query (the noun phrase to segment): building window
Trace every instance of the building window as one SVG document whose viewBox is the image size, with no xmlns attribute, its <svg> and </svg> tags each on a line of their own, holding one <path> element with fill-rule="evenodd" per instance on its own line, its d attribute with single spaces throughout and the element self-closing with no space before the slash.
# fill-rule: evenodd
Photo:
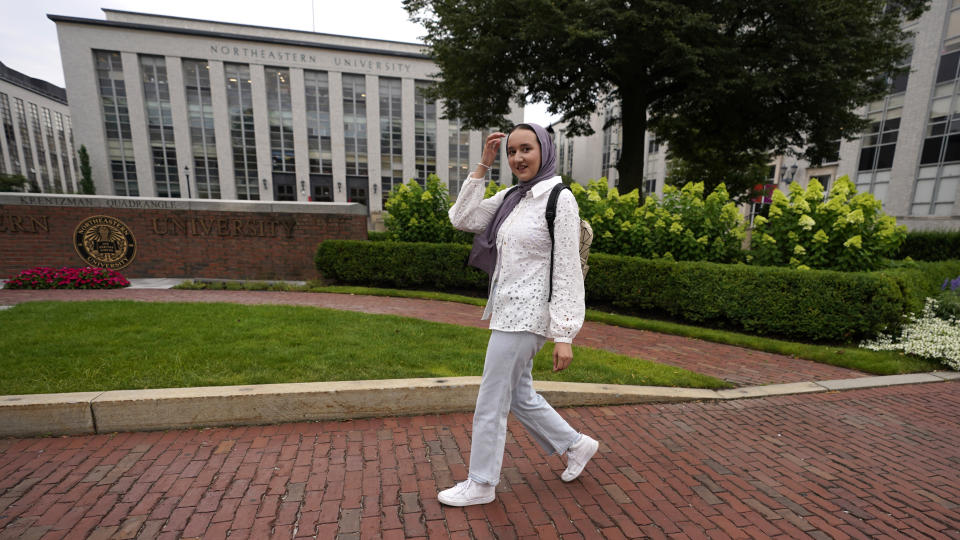
<svg viewBox="0 0 960 540">
<path fill-rule="evenodd" d="M 567 144 L 567 150 L 566 154 L 567 164 L 566 169 L 569 175 L 573 176 L 573 166 L 572 168 L 574 142 L 572 138 L 569 138 Z"/>
<path fill-rule="evenodd" d="M 319 71 L 304 71 L 309 165 L 310 173 L 332 175 L 332 151 L 328 73 Z"/>
<path fill-rule="evenodd" d="M 36 151 L 41 183 L 42 183 L 44 192 L 54 192 L 54 186 L 50 181 L 50 177 L 47 165 L 46 153 L 43 140 L 40 119 L 39 110 L 36 104 L 30 102 L 30 114 L 34 137 L 34 146 Z"/>
<path fill-rule="evenodd" d="M 611 110 L 607 109 L 604 116 L 604 123 L 602 144 L 601 169 L 600 176 L 608 178 L 611 176 L 611 169 L 615 168 L 619 158 L 618 154 L 619 142 L 619 131 L 613 120 L 613 114 Z"/>
<path fill-rule="evenodd" d="M 70 151 L 72 168 L 74 172 L 74 176 L 79 182 L 79 177 L 80 175 L 77 157 L 77 152 L 74 143 L 71 118 L 66 115 L 65 120 Z"/>
<path fill-rule="evenodd" d="M 197 189 L 197 197 L 202 198 L 217 199 L 221 197 L 219 181 L 219 174 L 215 140 L 214 121 L 208 63 L 204 60 L 184 60 L 183 65 L 188 117 L 194 166 L 193 171 Z"/>
<path fill-rule="evenodd" d="M 501 179 L 501 173 L 500 158 L 501 152 L 499 149 L 495 155 L 493 162 L 490 167 L 489 172 L 491 180 L 499 183 Z M 489 135 L 499 130 L 493 128 L 481 130 L 481 156 L 483 146 L 485 146 L 485 142 L 489 136 Z M 506 145 L 506 140 L 505 138 L 500 147 L 501 151 Z"/>
<path fill-rule="evenodd" d="M 23 100 L 15 97 L 14 100 L 17 123 L 19 130 L 21 146 L 21 151 L 23 155 L 27 178 L 30 182 L 32 190 L 39 192 L 40 190 L 37 180 L 37 172 L 34 166 L 32 150 L 31 149 L 25 109 Z"/>
<path fill-rule="evenodd" d="M 175 149 L 173 124 L 165 59 L 160 56 L 140 55 L 140 62 L 144 96 L 144 102 L 156 191 L 157 197 L 180 197 L 179 175 Z"/>
<path fill-rule="evenodd" d="M 68 191 L 72 193 L 77 191 L 77 181 L 76 176 L 72 174 L 70 163 L 70 149 L 67 144 L 66 133 L 63 120 L 63 115 L 59 112 L 55 112 L 56 124 L 56 134 L 60 149 L 60 161 L 63 167 L 64 176 L 67 181 Z"/>
<path fill-rule="evenodd" d="M 60 161 L 56 146 L 56 137 L 53 126 L 51 111 L 47 108 L 43 106 L 42 111 L 44 131 L 46 136 L 47 150 L 50 163 L 52 184 L 54 192 L 61 193 L 64 191 L 64 185 L 61 181 L 60 168 Z"/>
<path fill-rule="evenodd" d="M 0 121 L 2 121 L 2 130 L 7 142 L 7 146 L 11 164 L 11 173 L 14 175 L 22 175 L 22 170 L 16 143 L 16 134 L 12 117 L 8 95 L 0 92 Z"/>
<path fill-rule="evenodd" d="M 251 82 L 249 65 L 224 63 L 228 113 L 231 129 L 231 142 L 237 198 L 241 200 L 260 200 L 259 189 Z"/>
<path fill-rule="evenodd" d="M 951 215 L 960 182 L 960 86 L 960 72 L 960 51 L 956 50 L 960 43 L 960 2 L 954 1 L 949 16 L 949 22 L 941 50 L 945 52 L 940 56 L 935 87 L 930 104 L 924 142 L 922 148 L 911 210 L 911 215 Z"/>
<path fill-rule="evenodd" d="M 660 142 L 654 134 L 650 134 L 648 142 L 648 154 L 652 155 L 658 153 L 660 149 Z"/>
<path fill-rule="evenodd" d="M 393 188 L 403 182 L 402 147 L 402 118 L 401 114 L 402 92 L 400 79 L 381 77 L 379 81 L 380 126 L 381 170 L 381 193 L 384 201 L 388 198 Z"/>
<path fill-rule="evenodd" d="M 657 179 L 655 175 L 646 177 L 643 183 L 642 190 L 642 196 L 651 195 L 655 194 L 656 190 Z"/>
<path fill-rule="evenodd" d="M 295 162 L 291 96 L 289 70 L 276 68 L 265 68 L 267 99 L 267 106 L 270 130 L 272 170 L 276 172 L 295 172 Z"/>
<path fill-rule="evenodd" d="M 120 52 L 94 51 L 95 60 L 102 111 L 104 117 L 107 155 L 110 162 L 110 172 L 115 195 L 138 196 L 139 194 L 125 87 Z"/>
<path fill-rule="evenodd" d="M 424 81 L 415 81 L 415 159 L 416 179 L 422 186 L 428 174 L 436 174 L 436 145 L 437 123 L 436 102 L 428 101 L 423 91 L 432 85 Z"/>
<path fill-rule="evenodd" d="M 463 127 L 463 122 L 458 119 L 449 119 L 449 131 L 448 135 L 449 151 L 448 178 L 449 192 L 451 197 L 456 197 L 463 182 L 469 174 L 469 131 Z"/>
<path fill-rule="evenodd" d="M 343 90 L 344 140 L 346 164 L 346 175 L 351 176 L 368 176 L 367 156 L 366 95 L 365 86 L 366 78 L 362 75 L 343 74 L 342 78 Z"/>
<path fill-rule="evenodd" d="M 557 174 L 561 175 L 566 174 L 564 167 L 565 167 L 565 145 L 564 134 L 562 130 L 558 130 L 556 137 L 557 159 Z"/>
<path fill-rule="evenodd" d="M 871 123 L 867 130 L 861 137 L 861 147 L 857 174 L 855 182 L 858 192 L 871 194 L 883 203 L 889 185 L 899 129 L 902 110 L 903 96 L 899 96 L 887 96 L 884 100 L 868 104 L 867 118 Z"/>
</svg>

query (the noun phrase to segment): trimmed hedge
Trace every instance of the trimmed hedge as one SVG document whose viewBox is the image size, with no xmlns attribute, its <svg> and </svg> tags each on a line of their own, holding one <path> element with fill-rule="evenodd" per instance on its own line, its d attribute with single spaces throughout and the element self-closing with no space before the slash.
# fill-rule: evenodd
<svg viewBox="0 0 960 540">
<path fill-rule="evenodd" d="M 315 255 L 316 267 L 325 278 L 333 279 L 340 283 L 416 289 L 475 291 L 483 295 L 487 286 L 487 275 L 482 271 L 466 265 L 471 247 L 463 244 L 413 243 L 386 241 L 329 240 L 320 244 Z"/>
<path fill-rule="evenodd" d="M 901 323 L 903 313 L 922 307 L 923 299 L 939 290 L 945 275 L 960 275 L 960 260 L 940 263 L 915 263 L 912 267 L 865 273 L 854 273 L 698 262 L 677 262 L 592 253 L 586 283 L 587 303 L 594 306 L 610 306 L 623 313 L 666 316 L 709 326 L 733 328 L 756 334 L 826 342 L 849 342 L 873 336 L 878 332 Z M 487 287 L 487 274 L 466 265 L 470 245 L 328 240 L 319 246 L 316 256 L 317 269 L 326 277 L 343 283 L 401 288 L 471 291 L 483 296 Z"/>
<path fill-rule="evenodd" d="M 896 258 L 901 259 L 910 258 L 919 261 L 938 261 L 954 259 L 960 259 L 960 231 L 913 231 L 908 233 L 904 242 L 901 246 Z"/>
</svg>

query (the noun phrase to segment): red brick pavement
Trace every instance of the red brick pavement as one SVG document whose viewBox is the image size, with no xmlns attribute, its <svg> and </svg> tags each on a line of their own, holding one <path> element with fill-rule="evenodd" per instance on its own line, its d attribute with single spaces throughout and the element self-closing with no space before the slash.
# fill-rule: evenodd
<svg viewBox="0 0 960 540">
<path fill-rule="evenodd" d="M 853 378 L 865 375 L 859 372 L 795 358 L 677 336 L 587 322 L 574 343 L 679 367 L 723 379 L 738 385 L 756 385 Z M 248 304 L 287 304 L 406 316 L 433 321 L 486 328 L 488 322 L 480 320 L 482 308 L 465 304 L 415 299 L 341 294 L 252 291 L 203 291 L 164 289 L 70 290 L 44 290 L 40 291 L 0 289 L 0 305 L 11 305 L 22 302 L 37 300 L 75 301 L 86 300 L 122 300 L 188 302 L 224 302 Z"/>
<path fill-rule="evenodd" d="M 943 383 L 741 401 L 563 409 L 564 417 L 602 441 L 601 451 L 579 479 L 567 485 L 558 479 L 563 465 L 558 457 L 545 457 L 519 424 L 511 422 L 498 497 L 494 503 L 464 509 L 439 506 L 435 493 L 467 475 L 471 415 L 463 414 L 57 438 L 0 440 L 0 538 L 405 538 L 925 538 L 960 538 L 960 382 Z"/>
</svg>

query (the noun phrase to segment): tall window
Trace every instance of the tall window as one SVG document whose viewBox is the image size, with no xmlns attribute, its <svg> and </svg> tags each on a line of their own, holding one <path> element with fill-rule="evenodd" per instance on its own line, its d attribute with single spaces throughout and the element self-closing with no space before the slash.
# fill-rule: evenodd
<svg viewBox="0 0 960 540">
<path fill-rule="evenodd" d="M 569 174 L 565 169 L 566 162 L 565 157 L 566 144 L 563 130 L 557 130 L 556 138 L 557 158 L 557 174 L 563 175 L 565 174 Z"/>
<path fill-rule="evenodd" d="M 53 192 L 53 186 L 50 180 L 41 128 L 40 116 L 38 108 L 36 104 L 30 102 L 30 111 L 31 123 L 34 135 L 34 144 L 36 151 L 38 164 L 40 175 L 40 179 L 44 187 L 44 192 Z"/>
<path fill-rule="evenodd" d="M 157 196 L 162 197 L 180 197 L 179 175 L 175 151 L 174 136 L 168 81 L 164 58 L 160 56 L 151 56 L 141 55 L 140 60 L 146 116 L 152 158 L 154 178 Z"/>
<path fill-rule="evenodd" d="M 494 181 L 499 182 L 501 178 L 500 163 L 500 156 L 501 152 L 498 150 L 488 172 L 490 173 L 490 178 Z M 490 128 L 492 129 L 486 129 L 481 131 L 481 149 L 483 146 L 488 136 L 498 130 Z M 500 148 L 503 149 L 503 143 Z"/>
<path fill-rule="evenodd" d="M 872 193 L 879 201 L 884 201 L 890 178 L 894 158 L 902 111 L 903 94 L 896 96 L 888 96 L 883 100 L 868 104 L 867 118 L 872 122 L 861 138 L 861 146 L 856 183 L 857 191 Z"/>
<path fill-rule="evenodd" d="M 56 142 L 51 113 L 48 108 L 43 107 L 42 112 L 43 124 L 46 143 L 46 148 L 50 163 L 50 175 L 52 187 L 52 191 L 59 193 L 63 192 L 59 167 L 59 157 L 56 150 Z"/>
<path fill-rule="evenodd" d="M 346 168 L 346 176 L 364 176 L 368 175 L 367 154 L 367 139 L 365 75 L 342 74 L 343 94 L 344 137 Z"/>
<path fill-rule="evenodd" d="M 129 117 L 120 53 L 107 51 L 94 51 L 102 111 L 104 119 L 107 151 L 107 156 L 110 161 L 111 173 L 115 195 L 135 196 L 139 195 Z"/>
<path fill-rule="evenodd" d="M 951 215 L 960 182 L 960 49 L 960 2 L 954 1 L 948 16 L 948 25 L 941 49 L 934 90 L 930 104 L 924 142 L 922 147 L 911 213 L 915 215 Z"/>
<path fill-rule="evenodd" d="M 55 112 L 57 141 L 58 139 L 60 150 L 60 161 L 63 165 L 65 179 L 67 179 L 68 191 L 73 192 L 77 190 L 76 180 L 76 176 L 72 174 L 71 169 L 70 155 L 71 151 L 67 144 L 66 133 L 63 120 L 63 115 L 59 112 Z"/>
<path fill-rule="evenodd" d="M 463 122 L 459 119 L 449 119 L 449 132 L 448 136 L 449 146 L 449 155 L 448 176 L 449 192 L 452 198 L 457 196 L 462 183 L 469 174 L 469 131 L 463 127 Z"/>
<path fill-rule="evenodd" d="M 423 81 L 415 81 L 415 164 L 417 181 L 423 185 L 428 174 L 436 174 L 436 145 L 437 123 L 436 103 L 427 100 L 424 90 L 430 87 L 430 83 Z"/>
<path fill-rule="evenodd" d="M 271 144 L 272 170 L 276 172 L 295 172 L 295 162 L 291 96 L 289 70 L 278 68 L 266 68 L 267 107 L 269 118 Z"/>
<path fill-rule="evenodd" d="M 16 144 L 16 135 L 8 96 L 4 93 L 0 93 L 0 121 L 2 121 L 2 127 L 7 143 L 8 150 L 11 163 L 11 173 L 14 175 L 22 175 L 22 170 L 18 150 Z"/>
<path fill-rule="evenodd" d="M 208 63 L 204 60 L 184 60 L 183 65 L 188 117 L 190 129 L 193 160 L 193 173 L 197 189 L 197 197 L 202 198 L 217 199 L 221 198 L 214 126 L 214 119 Z"/>
<path fill-rule="evenodd" d="M 304 71 L 309 164 L 310 174 L 332 175 L 332 147 L 330 113 L 329 86 L 328 73 L 319 71 Z"/>
<path fill-rule="evenodd" d="M 567 174 L 572 175 L 573 173 L 572 162 L 573 164 L 573 153 L 574 141 L 572 137 L 567 140 L 567 150 L 566 154 L 567 164 L 566 166 Z"/>
<path fill-rule="evenodd" d="M 73 135 L 71 118 L 66 115 L 65 120 L 67 130 L 67 134 L 72 167 L 75 179 L 78 179 L 80 175 L 77 157 L 77 151 L 75 148 Z"/>
<path fill-rule="evenodd" d="M 21 145 L 21 150 L 24 157 L 24 163 L 26 170 L 26 175 L 31 184 L 31 188 L 39 192 L 39 186 L 37 182 L 37 172 L 34 166 L 32 150 L 31 149 L 25 108 L 23 100 L 15 97 L 14 100 L 17 123 L 19 130 Z"/>
<path fill-rule="evenodd" d="M 401 88 L 401 79 L 381 77 L 379 81 L 381 168 L 381 187 L 383 199 L 386 200 L 393 188 L 403 182 L 402 145 Z"/>
<path fill-rule="evenodd" d="M 249 65 L 224 63 L 225 73 L 228 111 L 231 130 L 231 141 L 237 197 L 242 200 L 259 200 L 258 176 L 250 70 Z"/>
</svg>

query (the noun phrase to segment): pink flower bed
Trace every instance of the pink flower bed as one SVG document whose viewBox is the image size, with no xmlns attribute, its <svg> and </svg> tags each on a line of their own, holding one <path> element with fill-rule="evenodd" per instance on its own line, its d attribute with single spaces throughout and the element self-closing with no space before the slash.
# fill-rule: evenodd
<svg viewBox="0 0 960 540">
<path fill-rule="evenodd" d="M 3 287 L 9 289 L 107 289 L 127 287 L 131 284 L 118 271 L 102 268 L 90 267 L 78 268 L 66 267 L 57 269 L 46 267 L 38 267 L 21 272 L 9 280 Z"/>
</svg>

